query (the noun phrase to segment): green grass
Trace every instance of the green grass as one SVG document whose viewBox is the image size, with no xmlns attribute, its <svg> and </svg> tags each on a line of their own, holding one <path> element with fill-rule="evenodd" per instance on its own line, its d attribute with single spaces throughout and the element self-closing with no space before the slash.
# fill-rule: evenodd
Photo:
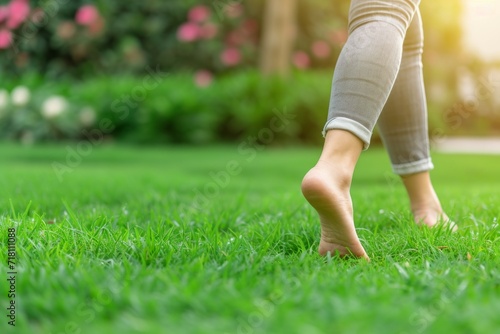
<svg viewBox="0 0 500 334">
<path fill-rule="evenodd" d="M 318 149 L 263 149 L 254 156 L 232 147 L 191 148 L 187 147 L 163 148 L 97 147 L 59 181 L 51 165 L 54 161 L 65 163 L 64 146 L 27 148 L 5 145 L 0 147 L 0 221 L 1 315 L 0 332 L 35 333 L 327 333 L 493 333 L 500 328 L 500 228 L 498 223 L 500 196 L 499 156 L 433 155 L 436 168 L 432 175 L 443 205 L 460 227 L 456 234 L 442 230 L 419 229 L 412 223 L 404 190 L 392 173 L 384 151 L 372 149 L 364 154 L 358 166 L 352 190 L 358 233 L 372 261 L 323 259 L 316 255 L 319 227 L 315 214 L 301 197 L 299 184 L 302 177 L 318 156 Z M 17 228 L 17 327 L 7 326 L 6 310 L 7 302 L 7 228 Z M 223 186 L 215 187 L 210 175 L 225 170 L 228 161 L 236 160 L 241 168 Z M 207 190 L 216 194 L 200 197 Z"/>
</svg>

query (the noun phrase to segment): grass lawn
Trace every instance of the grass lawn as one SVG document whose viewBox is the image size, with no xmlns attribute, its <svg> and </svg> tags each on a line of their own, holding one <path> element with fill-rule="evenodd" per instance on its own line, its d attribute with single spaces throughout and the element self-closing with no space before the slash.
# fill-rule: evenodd
<svg viewBox="0 0 500 334">
<path fill-rule="evenodd" d="M 467 156 L 434 154 L 435 169 L 433 177 L 444 207 L 461 229 L 455 234 L 442 230 L 419 229 L 412 222 L 404 191 L 397 178 L 392 175 L 386 154 L 381 149 L 371 149 L 363 155 L 357 170 L 352 190 L 358 233 L 372 261 L 323 259 L 316 255 L 319 232 L 317 217 L 300 195 L 300 180 L 319 155 L 319 149 L 269 149 L 239 152 L 236 147 L 170 148 L 96 147 L 89 155 L 69 158 L 74 168 L 62 169 L 67 153 L 64 146 L 26 148 L 4 144 L 0 146 L 0 170 L 1 314 L 0 333 L 218 333 L 385 333 L 498 333 L 500 302 L 500 156 Z M 7 245 L 8 228 L 16 227 L 16 328 L 8 325 Z M 59 174 L 53 170 L 53 162 L 58 162 Z"/>
</svg>

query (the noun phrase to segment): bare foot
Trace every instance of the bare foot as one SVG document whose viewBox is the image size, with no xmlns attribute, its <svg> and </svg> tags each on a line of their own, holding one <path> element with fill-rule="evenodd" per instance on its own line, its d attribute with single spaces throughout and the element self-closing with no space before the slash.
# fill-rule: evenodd
<svg viewBox="0 0 500 334">
<path fill-rule="evenodd" d="M 419 225 L 426 225 L 430 227 L 444 226 L 449 228 L 453 231 L 457 230 L 457 225 L 449 219 L 442 209 L 439 199 L 434 189 L 431 181 L 429 171 L 422 172 L 408 175 L 402 175 L 402 180 L 408 193 L 411 205 L 411 209 L 414 217 L 414 221 Z"/>
<path fill-rule="evenodd" d="M 340 168 L 321 160 L 306 175 L 302 182 L 302 190 L 303 194 L 309 203 L 315 208 L 319 215 L 321 224 L 321 239 L 319 247 L 319 254 L 325 257 L 329 252 L 332 256 L 337 254 L 341 257 L 353 256 L 354 257 L 369 259 L 365 251 L 358 238 L 355 228 L 353 218 L 353 208 L 349 190 L 352 176 L 344 172 Z"/>
<path fill-rule="evenodd" d="M 446 226 L 444 227 L 450 228 L 454 233 L 458 229 L 457 225 L 452 221 L 449 218 L 446 214 L 442 209 L 439 203 L 430 203 L 432 204 L 412 205 L 412 211 L 414 218 L 415 223 L 419 225 L 425 225 L 431 227 Z"/>
</svg>

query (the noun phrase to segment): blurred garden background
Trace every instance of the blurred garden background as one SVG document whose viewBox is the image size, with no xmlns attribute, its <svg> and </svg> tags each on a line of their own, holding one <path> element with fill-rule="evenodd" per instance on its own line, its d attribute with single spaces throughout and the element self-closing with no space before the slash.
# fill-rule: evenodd
<svg viewBox="0 0 500 334">
<path fill-rule="evenodd" d="M 347 36 L 347 17 L 349 1 L 293 0 L 279 1 L 181 0 L 114 1 L 12 0 L 3 2 L 0 11 L 0 138 L 28 145 L 43 142 L 88 140 L 98 130 L 104 140 L 143 144 L 148 143 L 202 144 L 241 141 L 266 126 L 277 110 L 285 110 L 296 117 L 292 125 L 276 135 L 271 145 L 322 143 L 320 132 L 325 120 L 334 65 Z M 500 12 L 494 1 L 458 1 L 434 0 L 421 3 L 426 32 L 426 47 L 424 57 L 426 87 L 429 101 L 430 133 L 435 139 L 445 136 L 483 136 L 500 135 L 500 52 L 484 57 L 480 49 L 496 48 L 483 32 L 472 32 L 467 27 L 468 21 L 475 20 L 476 29 Z M 375 133 L 374 143 L 379 142 Z"/>
<path fill-rule="evenodd" d="M 357 232 L 372 263 L 317 256 L 320 231 L 317 215 L 300 194 L 300 180 L 317 159 L 323 139 L 320 133 L 326 118 L 334 65 L 347 36 L 348 0 L 128 0 L 0 0 L 0 243 L 1 315 L 0 333 L 58 334 L 95 333 L 306 333 L 495 333 L 500 327 L 500 272 L 499 177 L 500 155 L 479 155 L 474 145 L 473 155 L 433 152 L 433 181 L 448 216 L 459 225 L 459 231 L 418 228 L 413 220 L 400 179 L 391 172 L 390 162 L 375 132 L 370 150 L 361 156 L 351 188 Z M 421 5 L 426 37 L 424 64 L 432 144 L 449 137 L 488 137 L 498 149 L 500 130 L 500 0 L 423 0 Z"/>
</svg>

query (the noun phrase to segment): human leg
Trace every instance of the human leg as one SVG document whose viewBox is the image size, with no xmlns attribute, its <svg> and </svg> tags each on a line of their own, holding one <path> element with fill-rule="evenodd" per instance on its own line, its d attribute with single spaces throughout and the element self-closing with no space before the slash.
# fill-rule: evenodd
<svg viewBox="0 0 500 334">
<path fill-rule="evenodd" d="M 350 193 L 350 186 L 355 166 L 363 148 L 363 142 L 352 133 L 342 130 L 331 130 L 326 134 L 324 149 L 316 165 L 305 176 L 302 183 L 302 191 L 306 199 L 316 210 L 319 216 L 321 225 L 321 236 L 319 248 L 320 255 L 332 254 L 330 255 L 351 256 L 369 259 L 357 236 L 353 218 L 353 208 Z"/>
<path fill-rule="evenodd" d="M 362 258 L 368 258 L 357 236 L 353 219 L 352 203 L 349 191 L 355 165 L 362 150 L 368 148 L 372 131 L 392 89 L 401 61 L 405 35 L 420 0 L 381 0 L 377 1 L 353 0 L 351 4 L 349 29 L 350 35 L 337 63 L 334 75 L 328 120 L 324 128 L 325 144 L 319 161 L 306 175 L 302 183 L 302 193 L 319 214 L 322 229 L 319 253 L 324 256 L 329 253 L 344 256 L 351 255 Z"/>
<path fill-rule="evenodd" d="M 454 231 L 457 230 L 456 224 L 450 221 L 448 217 L 442 209 L 439 199 L 433 187 L 430 176 L 429 171 L 427 171 L 406 175 L 400 175 L 407 191 L 411 205 L 411 209 L 415 222 L 420 225 L 426 225 L 430 227 L 433 227 L 439 224 L 444 224 Z"/>
<path fill-rule="evenodd" d="M 385 146 L 388 151 L 395 173 L 401 176 L 409 197 L 414 218 L 417 223 L 433 226 L 440 221 L 448 221 L 449 219 L 443 211 L 441 205 L 432 185 L 429 172 L 433 167 L 430 155 L 427 119 L 427 108 L 422 68 L 423 38 L 422 22 L 418 9 L 407 31 L 403 46 L 403 53 L 399 72 L 391 92 L 378 121 L 380 132 Z"/>
<path fill-rule="evenodd" d="M 399 175 L 408 175 L 430 170 L 434 167 L 430 159 L 427 119 L 427 108 L 422 68 L 423 34 L 420 15 L 417 11 L 412 22 L 409 27 L 403 45 L 403 52 L 399 72 L 387 101 L 378 121 L 378 125 L 382 139 L 391 159 L 394 172 Z"/>
<path fill-rule="evenodd" d="M 328 130 L 339 129 L 351 132 L 363 141 L 365 150 L 369 146 L 371 134 L 376 123 L 390 94 L 399 70 L 403 54 L 403 44 L 407 30 L 418 7 L 419 0 L 352 0 L 349 18 L 349 37 L 340 55 L 336 65 L 332 86 L 328 119 L 323 132 L 324 136 Z"/>
</svg>

